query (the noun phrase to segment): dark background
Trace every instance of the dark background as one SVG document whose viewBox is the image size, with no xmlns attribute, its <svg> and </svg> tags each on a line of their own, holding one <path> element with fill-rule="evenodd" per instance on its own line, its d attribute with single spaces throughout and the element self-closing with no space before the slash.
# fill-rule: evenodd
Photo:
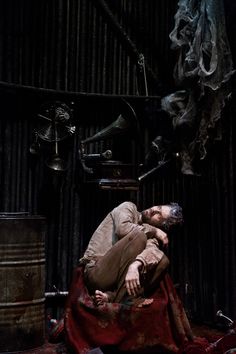
<svg viewBox="0 0 236 354">
<path fill-rule="evenodd" d="M 80 140 L 92 135 L 115 120 L 120 112 L 125 110 L 121 96 L 129 102 L 135 110 L 141 129 L 141 138 L 132 131 L 121 137 L 89 144 L 86 148 L 86 153 L 96 153 L 112 147 L 115 159 L 138 164 L 142 163 L 151 141 L 158 134 L 164 118 L 160 113 L 160 98 L 174 91 L 173 69 L 177 55 L 170 48 L 169 34 L 173 28 L 177 1 L 165 0 L 144 0 L 101 1 L 85 0 L 19 1 L 10 0 L 0 3 L 0 135 L 0 212 L 26 212 L 47 216 L 46 248 L 47 260 L 46 290 L 51 291 L 54 285 L 60 290 L 68 290 L 73 270 L 83 252 L 94 229 L 110 209 L 126 199 L 137 203 L 140 210 L 155 204 L 177 201 L 183 206 L 185 222 L 183 228 L 170 235 L 170 245 L 168 253 L 171 261 L 170 270 L 175 284 L 179 284 L 179 291 L 189 315 L 196 320 L 214 323 L 216 311 L 220 309 L 231 317 L 236 318 L 235 170 L 236 166 L 235 145 L 235 81 L 232 80 L 232 98 L 228 101 L 222 115 L 222 139 L 211 143 L 206 159 L 199 164 L 200 175 L 188 176 L 181 174 L 179 162 L 176 158 L 143 181 L 138 191 L 110 190 L 100 190 L 96 184 L 85 184 L 80 170 L 78 152 Z M 69 168 L 64 173 L 56 173 L 46 167 L 45 162 L 50 150 L 47 145 L 39 156 L 33 156 L 28 152 L 33 139 L 33 132 L 39 123 L 37 115 L 43 103 L 56 100 L 64 102 L 73 109 L 73 123 L 76 127 L 76 134 L 59 143 L 59 151 L 69 164 Z M 236 4 L 229 0 L 225 0 L 227 31 L 234 62 L 236 57 L 235 30 Z M 144 76 L 137 64 L 137 56 L 144 53 L 149 97 L 145 97 Z"/>
</svg>

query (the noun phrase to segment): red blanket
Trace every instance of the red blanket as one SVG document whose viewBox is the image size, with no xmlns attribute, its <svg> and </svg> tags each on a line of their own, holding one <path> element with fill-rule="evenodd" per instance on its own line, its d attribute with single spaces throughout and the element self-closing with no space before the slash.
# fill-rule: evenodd
<svg viewBox="0 0 236 354">
<path fill-rule="evenodd" d="M 184 347 L 186 342 L 192 341 L 192 332 L 187 318 L 181 302 L 172 283 L 170 276 L 167 273 L 160 282 L 160 286 L 152 296 L 154 301 L 150 306 L 141 308 L 131 306 L 127 304 L 109 303 L 99 307 L 95 306 L 92 299 L 89 295 L 84 283 L 82 266 L 75 270 L 65 310 L 65 333 L 67 344 L 78 354 L 87 354 L 91 349 L 96 347 L 105 348 L 112 345 L 118 350 L 122 351 L 141 352 L 142 354 L 146 352 L 165 353 L 178 353 L 180 348 Z"/>
</svg>

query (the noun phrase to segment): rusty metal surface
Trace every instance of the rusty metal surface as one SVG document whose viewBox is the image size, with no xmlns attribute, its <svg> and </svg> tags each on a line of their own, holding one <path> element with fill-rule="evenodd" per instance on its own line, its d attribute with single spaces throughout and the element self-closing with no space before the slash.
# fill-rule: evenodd
<svg viewBox="0 0 236 354">
<path fill-rule="evenodd" d="M 0 215 L 0 351 L 3 352 L 19 351 L 37 347 L 43 344 L 45 340 L 45 218 L 41 217 L 24 216 L 8 213 L 8 215 Z"/>
</svg>

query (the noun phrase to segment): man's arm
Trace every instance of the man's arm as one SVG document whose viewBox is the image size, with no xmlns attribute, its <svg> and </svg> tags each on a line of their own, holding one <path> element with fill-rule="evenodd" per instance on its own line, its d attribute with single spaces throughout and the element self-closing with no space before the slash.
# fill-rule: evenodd
<svg viewBox="0 0 236 354">
<path fill-rule="evenodd" d="M 146 272 L 154 267 L 159 263 L 162 258 L 164 254 L 164 252 L 159 248 L 159 244 L 156 238 L 147 240 L 146 248 L 136 257 L 136 260 L 141 262 L 143 265 L 143 272 Z"/>
<path fill-rule="evenodd" d="M 120 239 L 124 237 L 130 233 L 137 232 L 137 233 L 141 232 L 145 232 L 143 226 L 138 224 L 138 213 L 136 205 L 130 202 L 124 202 L 114 209 L 113 210 L 111 214 L 113 220 L 114 226 L 114 231 L 115 233 L 118 237 Z"/>
<path fill-rule="evenodd" d="M 160 229 L 146 223 L 138 224 L 137 215 L 139 214 L 137 208 L 135 204 L 131 202 L 124 202 L 114 209 L 111 214 L 113 219 L 114 225 L 115 234 L 117 235 L 119 239 L 127 235 L 131 232 L 144 232 L 148 239 L 151 238 L 155 238 L 160 241 L 161 241 L 163 245 L 168 245 L 168 239 L 167 234 Z"/>
<path fill-rule="evenodd" d="M 143 230 L 147 236 L 147 238 L 156 238 L 159 242 L 160 240 L 163 246 L 167 246 L 169 242 L 168 238 L 166 233 L 160 229 L 151 225 L 144 223 L 141 225 L 143 226 Z"/>
<path fill-rule="evenodd" d="M 137 296 L 139 292 L 140 288 L 140 271 L 143 266 L 143 264 L 141 261 L 137 260 L 136 260 L 132 263 L 131 263 L 128 269 L 125 279 L 125 284 L 127 291 L 130 296 Z"/>
<path fill-rule="evenodd" d="M 147 239 L 147 243 L 145 248 L 136 258 L 130 265 L 127 272 L 126 276 L 125 281 L 126 288 L 129 295 L 137 296 L 139 294 L 140 286 L 140 271 L 145 273 L 150 270 L 157 266 L 163 257 L 164 255 L 163 251 L 159 249 L 159 245 L 156 238 Z"/>
</svg>

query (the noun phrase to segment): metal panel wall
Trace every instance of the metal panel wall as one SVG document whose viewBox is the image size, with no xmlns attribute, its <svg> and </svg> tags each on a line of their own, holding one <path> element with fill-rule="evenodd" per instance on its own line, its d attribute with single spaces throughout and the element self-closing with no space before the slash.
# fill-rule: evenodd
<svg viewBox="0 0 236 354">
<path fill-rule="evenodd" d="M 27 0 L 20 1 L 14 0 L 0 3 L 0 51 L 1 55 L 0 64 L 0 80 L 8 82 L 40 87 L 73 91 L 124 94 L 135 94 L 142 90 L 142 85 L 138 87 L 137 83 L 138 77 L 143 81 L 143 73 L 139 73 L 138 55 L 143 52 L 147 65 L 146 69 L 150 95 L 158 91 L 160 84 L 158 65 L 163 63 L 163 53 L 167 51 L 169 43 L 168 36 L 173 18 L 174 8 L 173 1 L 148 1 L 122 1 L 66 0 L 45 0 L 34 2 Z M 170 79 L 169 56 L 167 56 L 163 67 L 166 74 Z"/>
<path fill-rule="evenodd" d="M 33 214 L 42 214 L 47 217 L 48 229 L 46 242 L 47 252 L 47 289 L 52 290 L 54 285 L 61 290 L 68 289 L 73 269 L 84 249 L 94 228 L 111 208 L 125 199 L 130 199 L 138 203 L 140 210 L 153 204 L 177 201 L 184 207 L 185 221 L 183 229 L 170 236 L 171 240 L 168 253 L 171 260 L 171 272 L 175 283 L 180 283 L 179 290 L 189 314 L 206 321 L 213 321 L 216 310 L 220 308 L 229 315 L 236 317 L 235 212 L 235 121 L 235 106 L 229 102 L 229 108 L 221 121 L 224 127 L 223 141 L 212 148 L 206 161 L 202 161 L 201 176 L 182 176 L 177 159 L 145 180 L 138 193 L 119 191 L 101 191 L 92 186 L 79 185 L 78 160 L 79 136 L 67 140 L 61 148 L 69 162 L 69 169 L 62 175 L 54 173 L 46 168 L 43 156 L 34 157 L 29 154 L 38 108 L 45 100 L 59 99 L 69 103 L 74 102 L 75 122 L 82 137 L 90 136 L 115 119 L 120 98 L 110 94 L 135 95 L 143 92 L 143 76 L 137 73 L 137 53 L 144 53 L 148 66 L 147 71 L 149 94 L 163 94 L 166 90 L 170 91 L 173 84 L 172 79 L 173 55 L 170 50 L 168 36 L 173 24 L 176 2 L 168 1 L 144 1 L 138 0 L 107 1 L 43 0 L 39 2 L 10 0 L 1 4 L 0 39 L 0 80 L 9 83 L 30 86 L 25 88 L 1 86 L 0 147 L 0 211 L 28 211 Z M 134 97 L 133 102 L 144 125 L 143 134 L 146 148 L 158 127 L 156 105 L 150 108 L 154 123 L 144 113 L 145 97 Z M 137 144 L 133 142 L 129 146 L 132 159 L 137 161 L 139 157 Z M 53 91 L 31 90 L 31 86 L 66 91 L 61 93 Z M 102 141 L 101 146 L 96 144 L 88 148 L 92 153 L 107 145 Z M 89 95 L 95 92 L 102 95 Z"/>
<path fill-rule="evenodd" d="M 79 175 L 78 158 L 79 137 L 75 136 L 59 146 L 59 151 L 63 151 L 70 166 L 65 173 L 59 174 L 48 169 L 45 164 L 45 155 L 31 156 L 28 150 L 33 138 L 33 129 L 36 122 L 36 108 L 40 103 L 36 94 L 26 99 L 27 94 L 18 95 L 1 94 L 1 153 L 0 157 L 1 173 L 1 192 L 0 211 L 27 211 L 33 214 L 39 214 L 47 216 L 48 228 L 46 241 L 47 253 L 47 289 L 52 291 L 54 285 L 61 290 L 68 289 L 73 269 L 86 246 L 93 231 L 108 211 L 122 201 L 130 199 L 137 203 L 141 210 L 153 204 L 177 201 L 183 206 L 185 219 L 183 228 L 170 235 L 170 245 L 168 253 L 171 260 L 170 270 L 175 283 L 178 283 L 181 296 L 190 315 L 196 318 L 213 321 L 216 311 L 220 308 L 231 316 L 235 315 L 235 200 L 235 125 L 233 111 L 224 116 L 225 129 L 223 141 L 218 143 L 209 154 L 207 161 L 202 162 L 201 176 L 185 176 L 181 174 L 179 163 L 177 158 L 156 172 L 141 183 L 139 192 L 117 191 L 103 191 L 98 189 L 96 185 L 82 185 Z M 83 97 L 75 101 L 75 113 L 78 118 L 77 124 L 80 135 L 84 137 L 92 135 L 117 117 L 117 99 L 102 97 Z M 137 159 L 139 147 L 128 135 L 128 145 L 124 146 L 126 139 L 122 138 L 123 147 L 116 155 L 122 159 L 120 152 L 127 148 L 133 160 Z M 106 141 L 88 146 L 88 152 L 98 152 L 107 148 Z M 143 133 L 147 138 L 151 135 L 150 130 L 144 128 Z M 138 105 L 140 109 L 145 100 L 139 99 Z M 81 111 L 87 109 L 87 116 L 82 116 Z"/>
</svg>

